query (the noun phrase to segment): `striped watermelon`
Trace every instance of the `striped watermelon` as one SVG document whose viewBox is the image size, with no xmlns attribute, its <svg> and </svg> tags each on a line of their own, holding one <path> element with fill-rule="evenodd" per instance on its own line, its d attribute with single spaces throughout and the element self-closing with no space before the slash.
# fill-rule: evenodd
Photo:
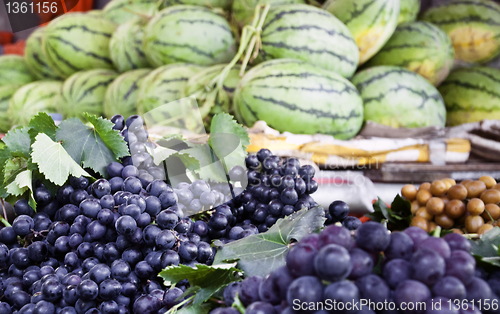
<svg viewBox="0 0 500 314">
<path fill-rule="evenodd" d="M 492 1 L 480 0 L 454 0 L 430 9 L 426 11 L 422 18 L 442 28 L 451 37 L 455 51 L 455 58 L 462 61 L 473 63 L 479 63 L 486 62 L 494 58 L 500 54 L 500 5 Z"/>
<path fill-rule="evenodd" d="M 202 6 L 210 8 L 222 8 L 227 9 L 231 6 L 232 2 L 232 0 L 164 0 L 164 6 L 166 7 L 181 4 L 194 5 L 198 6 Z"/>
<path fill-rule="evenodd" d="M 307 2 L 304 0 L 234 0 L 232 4 L 232 17 L 235 22 L 241 27 L 247 24 L 251 23 L 255 12 L 255 8 L 259 5 L 268 4 L 272 7 L 289 4 L 304 4 Z"/>
<path fill-rule="evenodd" d="M 158 1 L 148 0 L 113 0 L 108 3 L 102 10 L 102 16 L 117 24 L 121 24 L 131 20 L 139 16 L 152 16 L 158 12 L 158 8 L 159 6 Z"/>
<path fill-rule="evenodd" d="M 62 82 L 58 81 L 36 81 L 23 86 L 14 93 L 10 99 L 8 112 L 12 126 L 27 125 L 32 117 L 41 111 L 51 113 L 57 112 L 55 105 L 57 98 L 61 95 Z"/>
<path fill-rule="evenodd" d="M 260 54 L 262 60 L 266 60 L 282 58 L 292 58 L 301 60 L 335 72 L 345 77 L 352 77 L 357 67 L 359 56 L 356 44 L 347 27 L 329 12 L 309 5 L 296 4 L 278 6 L 272 9 L 266 17 L 261 37 L 262 43 Z"/>
<path fill-rule="evenodd" d="M 446 109 L 442 98 L 437 89 L 421 76 L 404 68 L 392 66 L 377 66 L 361 71 L 354 76 L 352 81 L 358 89 L 363 99 L 365 120 L 369 120 L 381 124 L 397 128 L 400 127 L 411 128 L 433 126 L 444 126 L 446 117 Z"/>
<path fill-rule="evenodd" d="M 137 94 L 137 107 L 139 114 L 144 114 L 156 108 L 169 102 L 174 101 L 182 97 L 182 94 L 188 79 L 204 68 L 200 66 L 187 64 L 171 64 L 156 69 L 148 74 L 142 81 Z"/>
<path fill-rule="evenodd" d="M 439 85 L 446 77 L 453 66 L 454 58 L 454 50 L 450 39 L 446 33 L 433 24 L 426 22 L 410 22 L 399 25 L 396 30 L 385 46 L 372 58 L 367 63 L 368 66 L 384 65 L 391 65 L 404 67 L 421 75 L 428 79 L 434 85 Z"/>
<path fill-rule="evenodd" d="M 116 27 L 115 24 L 105 19 L 91 15 L 79 13 L 68 13 L 52 21 L 45 30 L 43 38 L 43 50 L 46 56 L 49 66 L 59 75 L 63 77 L 67 77 L 79 71 L 100 68 L 110 69 L 114 67 L 109 52 L 109 42 Z"/>
<path fill-rule="evenodd" d="M 108 87 L 105 96 L 103 105 L 105 115 L 109 118 L 116 114 L 120 114 L 126 117 L 133 115 L 137 113 L 137 95 L 141 80 L 151 72 L 151 69 L 138 69 L 123 73 L 114 80 Z"/>
<path fill-rule="evenodd" d="M 31 82 L 35 80 L 35 77 L 31 73 L 23 57 L 16 55 L 0 55 L 0 86 L 11 85 L 23 85 Z"/>
<path fill-rule="evenodd" d="M 65 81 L 62 88 L 62 95 L 57 103 L 59 111 L 65 118 L 74 117 L 79 117 L 86 112 L 92 114 L 99 115 L 103 115 L 103 106 L 104 98 L 107 88 L 113 81 L 117 77 L 117 73 L 111 70 L 105 69 L 93 69 L 95 70 L 82 71 L 74 74 Z"/>
<path fill-rule="evenodd" d="M 22 86 L 19 85 L 5 85 L 0 87 L 0 133 L 5 133 L 11 128 L 11 123 L 8 111 L 10 99 L 16 91 L 16 90 Z"/>
<path fill-rule="evenodd" d="M 26 64 L 32 73 L 39 79 L 61 79 L 62 77 L 57 75 L 48 64 L 47 60 L 42 48 L 42 40 L 45 28 L 43 27 L 37 29 L 30 35 L 26 41 L 25 52 L 25 60 Z"/>
<path fill-rule="evenodd" d="M 151 64 L 155 66 L 179 62 L 203 65 L 210 65 L 229 62 L 235 54 L 235 41 L 229 24 L 223 17 L 204 7 L 185 5 L 179 5 L 165 8 L 149 22 L 145 30 L 144 42 L 146 55 Z"/>
<path fill-rule="evenodd" d="M 149 62 L 147 60 L 143 49 L 144 23 L 141 19 L 137 19 L 124 23 L 117 28 L 110 41 L 110 55 L 114 65 L 118 71 L 123 72 L 134 69 L 145 68 L 149 67 Z"/>
<path fill-rule="evenodd" d="M 396 28 L 399 15 L 399 0 L 330 0 L 323 5 L 326 10 L 332 13 L 347 25 L 357 44 L 360 52 L 359 61 L 361 65 L 378 52 L 390 37 Z"/>
<path fill-rule="evenodd" d="M 262 63 L 251 69 L 242 79 L 235 93 L 234 102 L 236 113 L 240 121 L 248 126 L 252 126 L 257 120 L 264 120 L 270 126 L 282 132 L 309 134 L 323 133 L 332 135 L 339 139 L 349 139 L 357 134 L 363 124 L 363 107 L 361 98 L 355 87 L 343 77 L 335 73 L 295 59 L 277 59 Z"/>
<path fill-rule="evenodd" d="M 420 0 L 400 0 L 400 11 L 398 19 L 398 24 L 415 21 L 420 10 Z"/>
<path fill-rule="evenodd" d="M 444 99 L 447 109 L 447 124 L 452 126 L 464 123 L 479 121 L 485 119 L 500 119 L 500 70 L 492 68 L 476 66 L 476 67 L 458 69 L 451 72 L 447 79 L 440 85 L 439 89 Z"/>
<path fill-rule="evenodd" d="M 223 90 L 219 93 L 217 95 L 214 106 L 210 106 L 210 111 L 206 110 L 207 111 L 202 110 L 202 117 L 209 121 L 210 117 L 207 118 L 208 114 L 213 115 L 217 113 L 224 112 L 232 113 L 232 99 L 237 86 L 241 79 L 239 74 L 241 67 L 236 64 L 229 72 L 223 83 Z M 204 109 L 208 104 L 201 94 L 205 91 L 205 89 L 226 66 L 226 64 L 221 64 L 206 68 L 191 77 L 187 82 L 182 94 L 183 97 L 192 96 L 196 97 L 199 107 Z"/>
</svg>

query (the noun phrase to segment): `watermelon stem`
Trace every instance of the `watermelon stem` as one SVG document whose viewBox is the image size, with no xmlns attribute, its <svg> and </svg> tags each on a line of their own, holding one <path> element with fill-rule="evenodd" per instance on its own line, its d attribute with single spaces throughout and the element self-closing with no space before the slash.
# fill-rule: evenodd
<svg viewBox="0 0 500 314">
<path fill-rule="evenodd" d="M 259 5 L 256 7 L 254 17 L 252 23 L 243 27 L 242 31 L 240 44 L 237 52 L 231 61 L 222 69 L 220 73 L 213 78 L 203 89 L 193 94 L 196 99 L 203 103 L 199 110 L 203 119 L 208 115 L 217 101 L 217 99 L 221 99 L 227 97 L 224 87 L 224 82 L 232 69 L 240 60 L 243 57 L 240 75 L 241 77 L 245 73 L 245 69 L 249 62 L 257 57 L 261 46 L 261 40 L 260 36 L 265 19 L 269 11 L 270 5 L 266 4 L 267 5 Z"/>
<path fill-rule="evenodd" d="M 246 67 L 251 60 L 255 59 L 258 55 L 261 45 L 261 36 L 262 28 L 266 18 L 269 11 L 270 6 L 269 4 L 264 6 L 258 6 L 256 10 L 254 22 L 253 22 L 251 27 L 252 33 L 252 37 L 249 46 L 247 47 L 245 57 L 242 62 L 242 66 L 240 72 L 241 77 L 244 74 Z M 256 26 L 254 24 L 256 19 L 258 22 Z M 262 15 L 260 12 L 261 8 L 263 10 Z"/>
</svg>

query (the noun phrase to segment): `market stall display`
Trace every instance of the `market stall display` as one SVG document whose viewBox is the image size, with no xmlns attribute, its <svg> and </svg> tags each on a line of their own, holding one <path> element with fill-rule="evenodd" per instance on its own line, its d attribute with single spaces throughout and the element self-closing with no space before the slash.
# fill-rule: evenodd
<svg viewBox="0 0 500 314">
<path fill-rule="evenodd" d="M 354 313 L 422 313 L 491 314 L 499 312 L 500 181 L 498 124 L 500 76 L 494 66 L 499 54 L 500 4 L 490 0 L 454 0 L 435 5 L 413 0 L 333 0 L 316 2 L 291 0 L 182 0 L 178 1 L 112 0 L 100 10 L 63 14 L 29 36 L 24 56 L 0 56 L 0 313 L 130 313 L 269 314 L 341 312 L 345 310 L 325 307 L 329 299 L 343 305 L 364 300 L 397 308 L 365 307 Z M 379 198 L 378 182 L 400 184 L 387 202 Z M 408 312 L 398 308 L 406 302 L 431 307 L 438 303 L 444 308 Z"/>
</svg>

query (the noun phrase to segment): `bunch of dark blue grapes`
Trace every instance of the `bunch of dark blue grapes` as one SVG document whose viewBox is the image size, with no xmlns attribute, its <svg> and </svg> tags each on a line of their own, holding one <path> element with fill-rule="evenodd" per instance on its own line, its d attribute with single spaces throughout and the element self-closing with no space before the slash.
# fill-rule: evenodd
<svg viewBox="0 0 500 314">
<path fill-rule="evenodd" d="M 167 290 L 157 273 L 168 266 L 181 264 L 192 265 L 197 263 L 211 264 L 216 250 L 209 245 L 208 226 L 204 221 L 194 221 L 186 217 L 177 206 L 177 196 L 172 188 L 165 181 L 143 176 L 130 157 L 122 162 L 114 162 L 107 166 L 108 179 L 99 179 L 92 183 L 86 177 L 72 178 L 54 194 L 41 184 L 36 188 L 34 196 L 38 206 L 36 213 L 23 198 L 13 205 L 16 216 L 11 226 L 0 228 L 0 313 L 56 313 L 60 314 L 79 313 L 163 313 L 182 300 L 181 296 L 188 285 L 187 281 Z M 126 120 L 127 127 L 131 124 L 136 117 Z"/>
<path fill-rule="evenodd" d="M 261 233 L 267 231 L 277 220 L 304 208 L 308 209 L 318 205 L 310 195 L 317 190 L 319 184 L 314 180 L 315 170 L 311 165 L 301 166 L 297 158 L 281 158 L 273 154 L 267 149 L 261 149 L 255 154 L 251 154 L 245 158 L 246 168 L 238 166 L 231 169 L 228 174 L 231 182 L 239 182 L 239 187 L 244 187 L 244 190 L 234 194 L 234 197 L 222 205 L 216 207 L 208 222 L 209 230 L 209 236 L 213 239 L 220 239 L 224 242 L 237 240 L 253 234 Z"/>
<path fill-rule="evenodd" d="M 286 257 L 286 265 L 278 268 L 265 277 L 251 276 L 240 282 L 232 283 L 224 289 L 223 298 L 227 306 L 214 309 L 210 314 L 239 314 L 238 310 L 232 306 L 237 298 L 246 309 L 245 314 L 338 313 L 373 314 L 378 313 L 440 313 L 467 314 L 498 313 L 499 273 L 492 273 L 489 277 L 476 266 L 476 261 L 470 251 L 471 245 L 468 239 L 458 233 L 450 233 L 441 238 L 430 236 L 420 228 L 410 227 L 401 232 L 389 232 L 381 223 L 365 222 L 353 233 L 346 228 L 336 225 L 327 226 L 321 233 L 307 236 L 291 248 Z M 412 310 L 403 311 L 404 306 L 413 306 Z"/>
</svg>

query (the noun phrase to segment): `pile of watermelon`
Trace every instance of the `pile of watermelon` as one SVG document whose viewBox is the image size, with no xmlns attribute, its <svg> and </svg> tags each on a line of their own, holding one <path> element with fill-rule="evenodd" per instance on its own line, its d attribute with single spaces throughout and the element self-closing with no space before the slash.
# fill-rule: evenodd
<svg viewBox="0 0 500 314">
<path fill-rule="evenodd" d="M 260 119 L 279 131 L 306 134 L 325 133 L 342 140 L 354 137 L 368 120 L 393 127 L 419 127 L 454 125 L 486 119 L 500 119 L 500 70 L 487 64 L 500 55 L 500 5 L 491 0 L 453 0 L 421 12 L 419 0 L 329 0 L 322 4 L 310 5 L 303 0 L 191 0 L 169 1 L 112 0 L 104 9 L 63 15 L 33 33 L 28 40 L 24 57 L 0 56 L 0 133 L 25 123 L 39 111 L 58 113 L 66 117 L 76 117 L 86 112 L 110 117 L 115 114 L 144 114 L 183 97 L 197 98 L 202 118 L 208 121 L 213 114 L 224 111 L 235 114 L 241 123 L 251 126 Z"/>
</svg>

